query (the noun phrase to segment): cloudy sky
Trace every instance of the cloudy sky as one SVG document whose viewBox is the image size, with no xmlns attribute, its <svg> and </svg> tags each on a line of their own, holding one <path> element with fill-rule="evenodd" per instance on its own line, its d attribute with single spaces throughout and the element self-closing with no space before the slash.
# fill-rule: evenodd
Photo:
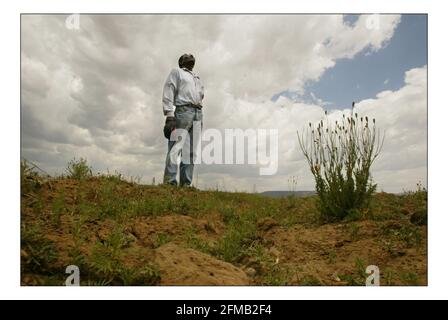
<svg viewBox="0 0 448 320">
<path fill-rule="evenodd" d="M 295 176 L 300 180 L 297 189 L 312 190 L 314 183 L 298 146 L 296 135 L 308 122 L 320 121 L 326 109 L 334 119 L 347 111 L 352 101 L 356 101 L 358 113 L 376 117 L 378 126 L 386 131 L 386 138 L 382 153 L 373 167 L 373 176 L 381 191 L 396 192 L 413 189 L 420 180 L 426 186 L 427 121 L 427 17 L 419 15 L 345 16 L 340 15 L 220 16 L 186 16 L 123 16 L 80 16 L 79 29 L 66 28 L 66 16 L 21 15 L 21 143 L 22 157 L 32 161 L 51 174 L 62 174 L 68 161 L 74 157 L 85 157 L 96 171 L 118 171 L 128 176 L 140 177 L 143 183 L 161 181 L 167 144 L 161 132 L 164 121 L 161 102 L 162 84 L 182 53 L 193 53 L 196 58 L 195 72 L 199 74 L 205 86 L 204 128 L 252 128 L 279 129 L 279 172 L 272 176 L 259 176 L 259 167 L 251 165 L 198 165 L 196 180 L 198 187 L 243 191 L 288 190 L 288 178 Z"/>
</svg>

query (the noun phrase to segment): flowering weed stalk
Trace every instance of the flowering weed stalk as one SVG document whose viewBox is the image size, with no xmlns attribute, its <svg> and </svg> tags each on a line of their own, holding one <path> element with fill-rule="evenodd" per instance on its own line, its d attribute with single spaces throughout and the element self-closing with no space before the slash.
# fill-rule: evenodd
<svg viewBox="0 0 448 320">
<path fill-rule="evenodd" d="M 319 209 L 322 216 L 330 221 L 340 220 L 357 210 L 367 206 L 372 195 L 376 189 L 376 184 L 373 184 L 370 171 L 371 165 L 380 153 L 384 140 L 384 136 L 376 126 L 375 119 L 370 120 L 367 116 L 359 117 L 354 111 L 354 103 L 350 116 L 343 115 L 342 120 L 333 123 L 329 120 L 327 112 L 325 112 L 326 121 L 322 120 L 316 126 L 310 123 L 301 136 L 298 132 L 299 145 L 309 165 L 316 182 L 316 190 L 319 197 Z"/>
</svg>

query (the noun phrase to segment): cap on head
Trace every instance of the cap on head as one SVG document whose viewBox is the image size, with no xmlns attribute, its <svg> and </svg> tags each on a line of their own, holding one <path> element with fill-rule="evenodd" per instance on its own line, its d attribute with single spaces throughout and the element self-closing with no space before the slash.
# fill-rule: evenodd
<svg viewBox="0 0 448 320">
<path fill-rule="evenodd" d="M 195 64 L 195 59 L 193 55 L 191 54 L 184 54 L 179 58 L 178 63 L 179 67 L 182 68 L 186 68 L 190 70 L 192 70 Z"/>
</svg>

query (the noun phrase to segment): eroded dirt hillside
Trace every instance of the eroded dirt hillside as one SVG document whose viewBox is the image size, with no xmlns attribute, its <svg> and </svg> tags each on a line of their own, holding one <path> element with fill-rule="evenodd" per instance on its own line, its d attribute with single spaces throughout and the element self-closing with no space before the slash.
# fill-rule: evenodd
<svg viewBox="0 0 448 320">
<path fill-rule="evenodd" d="M 377 265 L 381 272 L 381 285 L 427 285 L 427 271 L 426 191 L 421 191 L 400 195 L 381 193 L 375 195 L 371 208 L 344 222 L 332 224 L 322 224 L 315 206 L 316 197 L 271 199 L 260 195 L 156 186 L 145 186 L 123 181 L 120 176 L 99 176 L 86 179 L 47 178 L 31 175 L 22 179 L 21 237 L 22 285 L 64 285 L 66 277 L 65 268 L 69 265 L 77 265 L 81 270 L 81 285 L 365 285 L 365 266 Z"/>
</svg>

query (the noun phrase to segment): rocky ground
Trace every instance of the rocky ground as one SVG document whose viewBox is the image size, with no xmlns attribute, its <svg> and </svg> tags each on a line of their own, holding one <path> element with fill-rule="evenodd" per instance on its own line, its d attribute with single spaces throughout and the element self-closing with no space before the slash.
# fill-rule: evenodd
<svg viewBox="0 0 448 320">
<path fill-rule="evenodd" d="M 34 174 L 22 176 L 21 219 L 21 259 L 22 285 L 64 285 L 66 277 L 65 268 L 69 265 L 77 265 L 81 270 L 81 285 L 365 285 L 365 270 L 368 265 L 377 265 L 381 270 L 381 285 L 427 285 L 427 259 L 426 190 L 399 195 L 380 193 L 376 194 L 370 208 L 343 222 L 328 224 L 322 222 L 316 209 L 316 197 L 294 198 L 270 198 L 259 195 L 156 186 L 145 186 L 125 181 L 118 175 L 92 177 L 84 179 L 44 178 Z"/>
</svg>

